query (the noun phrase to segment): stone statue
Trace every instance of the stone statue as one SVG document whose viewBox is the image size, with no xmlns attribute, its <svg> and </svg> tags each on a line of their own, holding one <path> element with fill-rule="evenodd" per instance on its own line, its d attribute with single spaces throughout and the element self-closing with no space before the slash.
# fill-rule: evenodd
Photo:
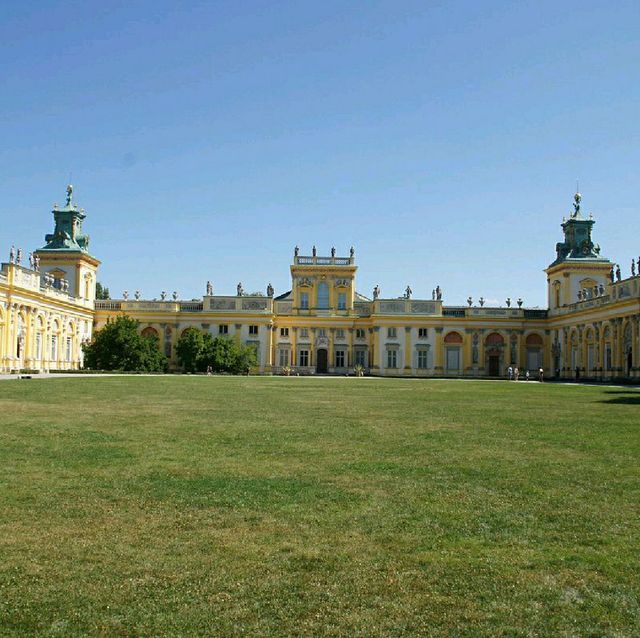
<svg viewBox="0 0 640 638">
<path fill-rule="evenodd" d="M 518 307 L 521 308 L 523 304 L 523 302 L 522 298 L 519 298 L 517 301 Z"/>
<path fill-rule="evenodd" d="M 442 291 L 438 284 L 435 290 L 436 294 L 436 298 L 437 300 L 441 300 L 442 298 Z"/>
<path fill-rule="evenodd" d="M 315 257 L 317 256 L 317 250 L 315 244 L 312 249 L 312 256 Z"/>
<path fill-rule="evenodd" d="M 34 266 L 36 271 L 39 271 L 40 267 L 40 257 L 37 255 L 35 255 L 34 258 Z"/>
<path fill-rule="evenodd" d="M 66 189 L 67 196 L 66 201 L 66 205 L 68 206 L 70 205 L 72 201 L 73 189 L 73 185 L 69 184 Z"/>
<path fill-rule="evenodd" d="M 583 295 L 582 290 L 578 290 L 577 294 L 578 298 L 578 301 L 582 301 Z"/>
<path fill-rule="evenodd" d="M 612 264 L 609 275 L 610 277 L 611 283 L 614 283 L 615 281 L 615 276 L 614 267 Z"/>
<path fill-rule="evenodd" d="M 592 297 L 594 298 L 598 296 L 598 287 L 599 286 L 595 285 L 592 290 Z"/>
<path fill-rule="evenodd" d="M 137 302 L 140 298 L 141 294 L 139 290 L 136 290 L 134 294 L 135 299 Z"/>
<path fill-rule="evenodd" d="M 506 304 L 509 309 L 511 306 L 511 300 L 509 296 L 506 300 Z"/>
<path fill-rule="evenodd" d="M 271 283 L 270 282 L 267 286 L 267 296 L 269 297 L 273 297 L 274 295 L 274 289 Z"/>
<path fill-rule="evenodd" d="M 621 271 L 619 263 L 616 267 L 616 279 L 617 281 L 621 281 Z M 18 252 L 20 252 L 19 250 Z"/>
<path fill-rule="evenodd" d="M 297 244 L 294 249 L 294 256 L 297 257 L 299 256 L 299 247 Z"/>
<path fill-rule="evenodd" d="M 18 248 L 16 254 L 16 262 L 15 260 L 16 265 L 20 265 L 22 260 L 22 249 L 20 248 Z"/>
<path fill-rule="evenodd" d="M 481 307 L 483 307 L 485 303 L 485 300 L 483 296 L 482 295 L 479 299 L 479 303 Z"/>
<path fill-rule="evenodd" d="M 123 293 L 123 298 L 125 301 L 128 300 L 129 295 L 128 291 L 125 290 Z"/>
<path fill-rule="evenodd" d="M 604 285 L 602 284 L 600 284 L 599 287 L 599 293 L 601 296 L 604 295 L 605 291 Z"/>
<path fill-rule="evenodd" d="M 172 296 L 173 300 L 176 301 L 177 301 L 178 297 L 178 293 L 177 291 L 173 291 Z"/>
<path fill-rule="evenodd" d="M 574 211 L 572 215 L 573 218 L 578 217 L 580 210 L 581 194 L 577 191 L 574 197 Z"/>
<path fill-rule="evenodd" d="M 353 258 L 355 254 L 355 251 L 353 246 L 351 246 L 350 251 L 350 257 Z"/>
<path fill-rule="evenodd" d="M 473 303 L 473 300 L 471 296 L 470 295 L 467 299 L 468 306 L 471 307 Z"/>
<path fill-rule="evenodd" d="M 635 261 L 636 260 L 632 259 L 631 266 L 631 276 L 634 277 L 636 276 L 636 268 Z"/>
<path fill-rule="evenodd" d="M 412 290 L 410 286 L 408 284 L 405 290 L 405 297 L 406 299 L 410 299 L 411 298 Z"/>
<path fill-rule="evenodd" d="M 34 268 L 34 258 L 33 253 L 30 252 L 28 256 L 30 268 L 32 271 Z"/>
<path fill-rule="evenodd" d="M 380 294 L 380 289 L 379 285 L 376 285 L 373 290 L 373 299 L 376 300 L 379 298 Z"/>
<path fill-rule="evenodd" d="M 12 245 L 10 251 L 9 259 L 9 263 L 14 263 L 15 261 L 15 247 L 16 246 Z"/>
<path fill-rule="evenodd" d="M 165 300 L 167 295 L 166 291 L 162 291 L 161 294 L 161 300 L 163 301 Z"/>
<path fill-rule="evenodd" d="M 432 300 L 436 300 L 436 291 L 434 288 L 432 291 Z"/>
<path fill-rule="evenodd" d="M 237 294 L 238 296 L 242 296 L 244 293 L 243 287 L 241 282 L 239 282 L 237 286 Z"/>
<path fill-rule="evenodd" d="M 336 251 L 335 247 L 332 247 L 331 250 L 331 257 L 335 257 L 336 253 Z"/>
</svg>

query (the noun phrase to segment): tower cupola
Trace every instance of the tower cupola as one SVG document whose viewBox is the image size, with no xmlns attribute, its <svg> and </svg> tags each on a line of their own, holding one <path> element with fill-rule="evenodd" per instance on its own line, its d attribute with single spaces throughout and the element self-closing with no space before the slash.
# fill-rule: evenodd
<svg viewBox="0 0 640 638">
<path fill-rule="evenodd" d="M 84 209 L 79 208 L 73 201 L 73 185 L 69 184 L 66 190 L 66 204 L 61 209 L 55 204 L 52 212 L 54 216 L 55 225 L 53 233 L 45 236 L 46 245 L 40 250 L 73 251 L 80 251 L 88 253 L 89 240 L 89 236 L 82 233 L 82 223 L 86 217 Z"/>
</svg>

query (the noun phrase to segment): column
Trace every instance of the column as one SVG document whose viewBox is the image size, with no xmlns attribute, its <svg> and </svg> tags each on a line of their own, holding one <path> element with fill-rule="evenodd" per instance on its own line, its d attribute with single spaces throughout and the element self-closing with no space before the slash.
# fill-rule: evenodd
<svg viewBox="0 0 640 638">
<path fill-rule="evenodd" d="M 298 327 L 290 327 L 291 333 L 291 353 L 290 358 L 291 356 L 290 367 L 296 367 L 299 363 L 297 357 L 297 335 Z"/>
<path fill-rule="evenodd" d="M 370 353 L 370 366 L 372 370 L 379 370 L 380 366 L 380 359 L 378 347 L 379 339 L 379 326 L 374 327 L 369 329 L 370 331 L 371 342 Z"/>
<path fill-rule="evenodd" d="M 329 344 L 327 356 L 328 358 L 328 368 L 335 368 L 334 337 L 335 339 L 335 328 L 331 327 L 328 331 L 328 340 Z"/>
<path fill-rule="evenodd" d="M 444 356 L 443 327 L 435 327 L 435 343 L 434 374 L 443 374 L 444 370 Z"/>
<path fill-rule="evenodd" d="M 413 354 L 411 347 L 411 339 L 412 327 L 406 325 L 405 330 L 404 358 L 404 370 L 406 375 L 410 375 L 412 370 L 413 364 L 412 360 Z"/>
</svg>

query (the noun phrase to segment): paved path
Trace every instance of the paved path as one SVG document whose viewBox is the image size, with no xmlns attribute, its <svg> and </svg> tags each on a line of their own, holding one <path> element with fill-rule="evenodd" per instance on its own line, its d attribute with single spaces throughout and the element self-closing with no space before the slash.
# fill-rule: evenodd
<svg viewBox="0 0 640 638">
<path fill-rule="evenodd" d="M 176 375 L 109 373 L 94 374 L 90 373 L 75 374 L 71 373 L 40 373 L 31 375 L 5 374 L 0 374 L 0 381 L 9 380 L 19 380 L 23 376 L 29 376 L 33 379 L 73 378 L 77 379 L 115 377 L 164 377 L 203 378 L 207 375 Z M 452 382 L 477 381 L 501 383 L 517 383 L 506 379 L 456 378 L 407 377 L 386 377 L 368 376 L 362 377 L 335 375 L 293 375 L 289 377 L 274 375 L 282 379 L 336 379 L 340 378 L 347 379 L 357 379 L 361 381 L 378 379 L 383 380 L 398 378 L 408 381 L 439 381 Z M 608 383 L 610 384 L 569 381 L 559 382 L 566 386 L 588 386 L 625 388 L 631 390 L 640 390 L 640 385 Z M 524 383 L 534 385 L 556 385 L 556 382 L 547 382 L 542 384 L 534 380 L 527 381 L 517 381 L 518 384 Z M 263 377 L 269 375 L 249 375 L 253 377 Z M 222 378 L 214 374 L 212 378 Z M 223 377 L 231 378 L 228 374 Z"/>
</svg>

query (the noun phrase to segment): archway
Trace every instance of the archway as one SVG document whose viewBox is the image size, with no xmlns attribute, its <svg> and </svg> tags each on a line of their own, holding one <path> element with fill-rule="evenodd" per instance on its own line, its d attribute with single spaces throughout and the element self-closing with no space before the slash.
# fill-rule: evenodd
<svg viewBox="0 0 640 638">
<path fill-rule="evenodd" d="M 485 340 L 486 364 L 486 368 L 488 376 L 495 377 L 501 376 L 502 358 L 502 354 L 504 346 L 504 338 L 498 333 L 494 332 L 494 333 L 489 334 Z"/>
<path fill-rule="evenodd" d="M 541 368 L 543 363 L 542 356 L 543 339 L 541 335 L 536 333 L 532 333 L 527 336 L 525 341 L 526 353 L 526 369 L 537 372 Z"/>
<path fill-rule="evenodd" d="M 316 372 L 320 374 L 326 374 L 328 370 L 328 354 L 327 349 L 323 348 L 317 349 L 316 362 Z"/>
</svg>

